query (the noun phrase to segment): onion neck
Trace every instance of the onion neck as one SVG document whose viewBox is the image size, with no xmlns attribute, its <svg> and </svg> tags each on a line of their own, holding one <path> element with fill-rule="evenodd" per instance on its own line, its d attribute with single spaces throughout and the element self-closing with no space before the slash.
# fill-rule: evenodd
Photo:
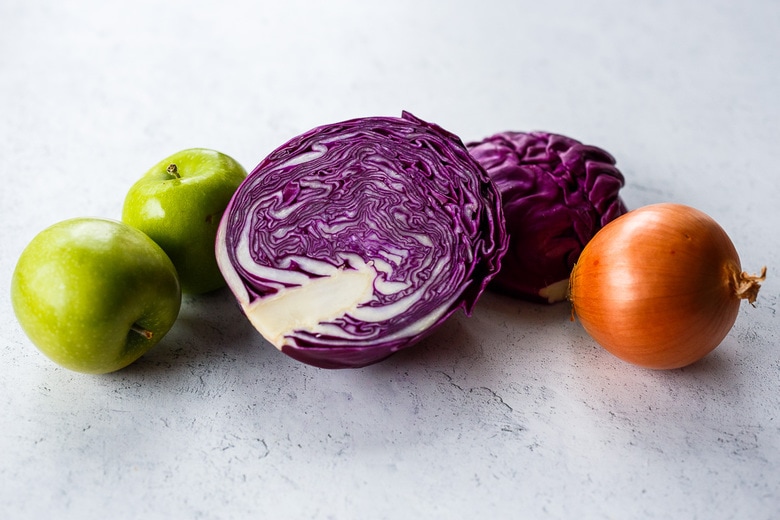
<svg viewBox="0 0 780 520">
<path fill-rule="evenodd" d="M 741 299 L 747 299 L 750 304 L 755 304 L 761 284 L 765 280 L 767 267 L 764 265 L 759 275 L 751 275 L 744 271 L 740 272 L 733 270 L 731 274 L 731 281 L 735 296 Z"/>
</svg>

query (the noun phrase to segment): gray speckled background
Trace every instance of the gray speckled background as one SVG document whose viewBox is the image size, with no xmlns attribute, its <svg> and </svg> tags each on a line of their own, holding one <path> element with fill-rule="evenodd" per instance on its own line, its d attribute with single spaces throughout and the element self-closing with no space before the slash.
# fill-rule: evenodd
<svg viewBox="0 0 780 520">
<path fill-rule="evenodd" d="M 780 259 L 777 225 L 780 194 L 780 3 L 771 0 L 549 1 L 240 2 L 4 0 L 0 5 L 0 345 L 0 510 L 7 519 L 37 518 L 50 511 L 58 518 L 513 518 L 777 518 L 780 507 L 780 366 L 777 269 Z M 543 308 L 487 293 L 470 319 L 458 313 L 426 341 L 377 365 L 357 370 L 327 371 L 296 363 L 263 342 L 241 315 L 228 291 L 185 299 L 180 320 L 160 345 L 127 370 L 100 377 L 70 373 L 53 365 L 33 348 L 15 321 L 8 296 L 11 272 L 24 246 L 40 229 L 71 216 L 97 215 L 118 218 L 126 190 L 151 164 L 180 149 L 201 145 L 229 153 L 250 169 L 282 141 L 318 125 L 359 116 L 399 114 L 406 109 L 471 141 L 501 130 L 547 130 L 609 149 L 628 180 L 623 196 L 630 207 L 661 201 L 690 203 L 715 217 L 730 234 L 748 271 L 769 265 L 769 277 L 754 309 L 745 304 L 731 333 L 715 352 L 690 368 L 667 372 L 645 371 L 620 362 L 595 345 L 571 318 L 567 304 Z"/>
</svg>

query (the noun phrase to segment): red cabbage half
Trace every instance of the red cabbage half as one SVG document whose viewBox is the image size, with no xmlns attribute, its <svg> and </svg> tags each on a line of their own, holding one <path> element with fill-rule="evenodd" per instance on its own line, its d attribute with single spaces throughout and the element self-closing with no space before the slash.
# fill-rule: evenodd
<svg viewBox="0 0 780 520">
<path fill-rule="evenodd" d="M 253 170 L 234 195 L 221 219 L 216 248 L 220 269 L 247 317 L 267 341 L 297 360 L 323 368 L 360 367 L 375 363 L 423 338 L 460 307 L 468 315 L 490 279 L 496 274 L 507 245 L 499 194 L 481 166 L 470 155 L 459 137 L 404 112 L 401 118 L 385 117 L 361 118 L 314 128 L 276 149 Z"/>
<path fill-rule="evenodd" d="M 561 135 L 542 132 L 501 132 L 478 142 L 468 143 L 467 148 L 486 170 L 501 194 L 510 248 L 502 261 L 502 269 L 490 284 L 491 289 L 528 300 L 552 303 L 566 299 L 569 275 L 583 248 L 601 227 L 627 210 L 618 193 L 624 184 L 624 177 L 615 166 L 616 160 L 604 150 Z"/>
</svg>

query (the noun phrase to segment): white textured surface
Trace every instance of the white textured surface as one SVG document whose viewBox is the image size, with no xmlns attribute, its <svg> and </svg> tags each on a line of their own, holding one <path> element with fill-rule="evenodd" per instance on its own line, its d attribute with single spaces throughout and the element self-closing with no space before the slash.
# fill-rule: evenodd
<svg viewBox="0 0 780 520">
<path fill-rule="evenodd" d="M 780 512 L 780 366 L 778 300 L 780 165 L 780 3 L 773 0 L 546 1 L 434 1 L 132 2 L 5 0 L 0 4 L 0 340 L 0 511 L 3 518 L 37 518 L 50 511 L 58 518 L 635 518 L 770 519 Z M 227 292 L 185 300 L 180 320 L 162 344 L 128 370 L 96 378 L 56 368 L 33 348 L 15 321 L 8 297 L 11 271 L 23 247 L 42 228 L 71 216 L 97 215 L 118 218 L 125 192 L 136 178 L 162 157 L 186 147 L 203 146 L 225 151 L 250 169 L 275 146 L 314 126 L 358 116 L 399 114 L 403 108 L 471 140 L 502 130 L 549 130 L 601 146 L 615 155 L 628 183 L 623 194 L 630 207 L 666 200 L 691 204 L 714 216 L 732 236 L 748 271 L 770 266 L 756 309 L 745 306 L 726 341 L 704 361 L 681 371 L 655 372 L 629 367 L 598 348 L 570 318 L 567 306 L 541 307 L 486 294 L 470 319 L 458 314 L 426 342 L 375 366 L 358 370 L 326 371 L 295 363 L 258 338 Z"/>
</svg>

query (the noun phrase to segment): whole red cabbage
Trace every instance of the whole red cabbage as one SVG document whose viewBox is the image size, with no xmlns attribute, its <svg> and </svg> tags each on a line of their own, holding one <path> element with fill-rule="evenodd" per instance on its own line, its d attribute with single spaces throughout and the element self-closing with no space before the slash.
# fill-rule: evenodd
<svg viewBox="0 0 780 520">
<path fill-rule="evenodd" d="M 325 368 L 361 367 L 379 361 L 425 337 L 460 307 L 468 314 L 498 268 L 507 244 L 500 199 L 493 183 L 459 138 L 437 126 L 403 112 L 402 118 L 382 117 L 361 118 L 317 127 L 287 142 L 264 159 L 238 188 L 221 219 L 216 248 L 219 267 L 247 317 L 269 342 L 298 361 Z"/>
<path fill-rule="evenodd" d="M 528 300 L 552 303 L 566 298 L 569 275 L 583 248 L 601 227 L 627 210 L 618 194 L 624 183 L 624 177 L 615 165 L 616 161 L 609 153 L 598 147 L 587 145 L 566 136 L 543 132 L 510 132 L 497 133 L 481 141 L 468 143 L 467 148 L 486 170 L 500 192 L 510 241 L 509 249 L 502 262 L 501 270 L 489 288 Z"/>
</svg>

